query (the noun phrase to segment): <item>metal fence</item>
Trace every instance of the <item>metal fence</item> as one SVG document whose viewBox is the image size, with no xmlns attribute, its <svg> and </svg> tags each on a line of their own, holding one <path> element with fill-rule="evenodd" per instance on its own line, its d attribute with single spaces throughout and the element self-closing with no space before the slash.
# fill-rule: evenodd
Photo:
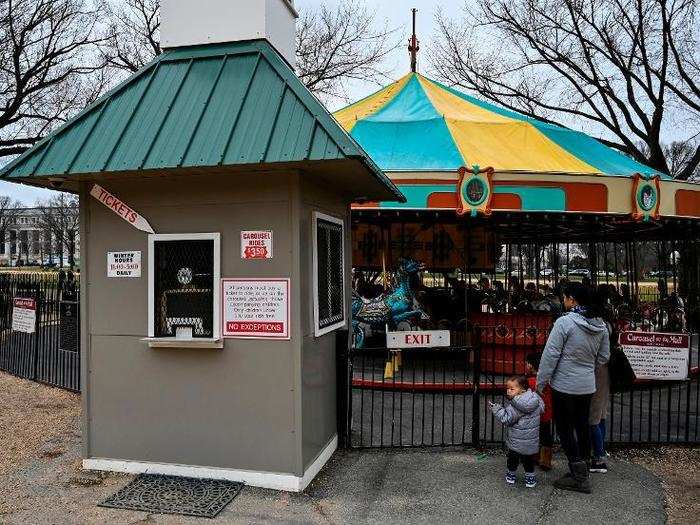
<svg viewBox="0 0 700 525">
<path fill-rule="evenodd" d="M 504 441 L 503 425 L 495 420 L 489 408 L 489 402 L 504 403 L 504 382 L 509 375 L 524 373 L 525 355 L 541 351 L 551 325 L 532 316 L 518 316 L 508 325 L 502 317 L 497 325 L 482 327 L 468 346 L 403 350 L 399 355 L 383 348 L 343 351 L 348 342 L 339 337 L 339 391 L 348 393 L 339 396 L 340 434 L 345 445 L 352 448 L 385 447 L 405 447 L 498 444 Z M 607 414 L 607 441 L 613 443 L 700 443 L 700 393 L 698 373 L 698 334 L 692 334 L 689 381 L 637 381 L 618 370 L 611 370 L 612 391 Z"/>
<path fill-rule="evenodd" d="M 0 273 L 0 369 L 18 376 L 74 391 L 80 391 L 80 348 L 79 290 L 77 281 L 71 273 L 60 272 L 51 274 L 29 273 Z"/>
</svg>

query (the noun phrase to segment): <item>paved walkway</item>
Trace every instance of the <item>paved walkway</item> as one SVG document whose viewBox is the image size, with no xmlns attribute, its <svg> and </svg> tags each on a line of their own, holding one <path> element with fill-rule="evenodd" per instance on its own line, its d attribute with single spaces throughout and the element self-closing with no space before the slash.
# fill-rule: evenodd
<svg viewBox="0 0 700 525">
<path fill-rule="evenodd" d="M 584 495 L 561 492 L 552 488 L 551 481 L 560 471 L 541 476 L 540 486 L 533 490 L 526 490 L 521 482 L 517 487 L 505 487 L 502 478 L 505 457 L 499 452 L 492 452 L 484 457 L 468 450 L 426 450 L 360 451 L 338 453 L 304 493 L 292 494 L 248 487 L 214 520 L 149 514 L 96 507 L 97 503 L 127 483 L 131 477 L 112 474 L 92 485 L 78 483 L 87 480 L 76 477 L 77 441 L 74 437 L 65 455 L 35 461 L 2 481 L 15 484 L 14 496 L 22 498 L 11 513 L 0 517 L 0 522 L 16 524 L 150 523 L 177 524 L 204 523 L 471 523 L 505 523 L 579 524 L 616 523 L 654 524 L 666 522 L 660 480 L 642 467 L 624 462 L 613 462 L 611 474 L 594 476 L 594 494 Z"/>
</svg>

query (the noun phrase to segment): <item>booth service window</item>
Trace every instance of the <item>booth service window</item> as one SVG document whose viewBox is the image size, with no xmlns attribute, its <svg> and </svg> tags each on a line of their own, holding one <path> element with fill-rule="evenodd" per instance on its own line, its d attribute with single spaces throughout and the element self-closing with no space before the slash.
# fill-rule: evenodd
<svg viewBox="0 0 700 525">
<path fill-rule="evenodd" d="M 149 235 L 149 337 L 185 339 L 219 337 L 219 306 L 218 301 L 219 263 L 219 234 L 183 234 Z"/>
<path fill-rule="evenodd" d="M 315 211 L 313 220 L 314 250 L 313 256 L 314 304 L 315 335 L 319 336 L 341 327 L 345 326 L 344 267 L 344 226 L 342 220 Z"/>
</svg>

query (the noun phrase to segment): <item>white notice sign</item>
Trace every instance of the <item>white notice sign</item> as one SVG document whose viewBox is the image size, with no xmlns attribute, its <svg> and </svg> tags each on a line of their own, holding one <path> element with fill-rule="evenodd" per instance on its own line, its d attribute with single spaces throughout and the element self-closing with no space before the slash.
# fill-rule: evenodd
<svg viewBox="0 0 700 525">
<path fill-rule="evenodd" d="M 387 332 L 387 348 L 408 348 L 431 347 L 446 347 L 450 345 L 450 330 L 433 330 L 431 331 L 407 331 Z"/>
<path fill-rule="evenodd" d="M 619 336 L 619 342 L 634 372 L 637 379 L 676 380 L 683 380 L 688 378 L 689 356 L 689 334 L 642 332 L 622 332 Z"/>
<path fill-rule="evenodd" d="M 36 332 L 36 300 L 32 298 L 13 298 L 12 330 L 17 332 L 32 333 Z"/>
<path fill-rule="evenodd" d="M 258 279 L 224 278 L 222 284 L 223 337 L 274 339 L 289 339 L 289 320 L 290 314 L 289 296 L 290 280 L 283 278 Z"/>
<path fill-rule="evenodd" d="M 113 277 L 122 278 L 136 278 L 141 277 L 141 251 L 127 251 L 123 252 L 108 252 L 107 257 L 107 276 L 111 278 Z"/>
<path fill-rule="evenodd" d="M 272 231 L 241 231 L 241 259 L 271 259 L 273 255 L 273 240 Z"/>
</svg>

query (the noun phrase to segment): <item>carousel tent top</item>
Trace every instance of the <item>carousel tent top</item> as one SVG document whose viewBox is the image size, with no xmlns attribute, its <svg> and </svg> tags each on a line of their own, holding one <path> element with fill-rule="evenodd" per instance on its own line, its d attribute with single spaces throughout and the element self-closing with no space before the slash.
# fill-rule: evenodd
<svg viewBox="0 0 700 525">
<path fill-rule="evenodd" d="M 370 96 L 335 113 L 336 119 L 363 147 L 383 170 L 392 172 L 409 171 L 454 171 L 463 166 L 492 167 L 496 172 L 603 175 L 629 177 L 637 173 L 647 176 L 658 175 L 665 179 L 669 178 L 605 145 L 583 133 L 548 123 L 487 103 L 431 80 L 417 73 L 410 73 L 401 79 Z"/>
</svg>

